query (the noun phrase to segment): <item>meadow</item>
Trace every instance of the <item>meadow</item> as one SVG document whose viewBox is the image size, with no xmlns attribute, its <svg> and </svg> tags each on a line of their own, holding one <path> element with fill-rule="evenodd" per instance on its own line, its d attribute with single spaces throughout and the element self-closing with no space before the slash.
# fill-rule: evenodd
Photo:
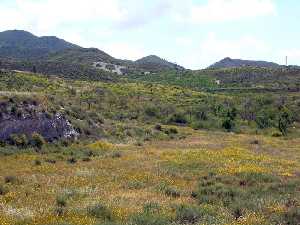
<svg viewBox="0 0 300 225">
<path fill-rule="evenodd" d="M 195 131 L 189 128 L 181 128 L 180 131 L 188 136 L 183 140 L 150 141 L 141 146 L 130 144 L 112 144 L 101 140 L 88 145 L 75 143 L 68 147 L 45 146 L 42 154 L 30 150 L 20 151 L 16 154 L 8 154 L 1 156 L 0 223 L 4 225 L 20 224 L 49 225 L 68 224 L 72 225 L 115 224 L 157 225 L 174 224 L 295 224 L 299 224 L 300 184 L 300 139 L 287 140 L 280 138 L 219 132 Z"/>
<path fill-rule="evenodd" d="M 78 138 L 73 140 L 63 139 L 48 143 L 41 141 L 40 146 L 30 145 L 26 136 L 11 137 L 16 139 L 0 142 L 0 225 L 177 225 L 187 224 L 266 225 L 273 224 L 300 225 L 300 150 L 299 125 L 300 95 L 294 92 L 286 94 L 274 93 L 218 93 L 214 94 L 177 84 L 158 83 L 154 81 L 134 81 L 123 78 L 116 82 L 96 82 L 61 78 L 21 72 L 4 72 L 0 73 L 0 90 L 1 115 L 17 114 L 20 118 L 28 111 L 23 105 L 35 105 L 35 110 L 45 113 L 49 118 L 60 112 L 68 119 L 78 133 Z M 199 84 L 212 84 L 206 80 L 199 79 Z"/>
</svg>

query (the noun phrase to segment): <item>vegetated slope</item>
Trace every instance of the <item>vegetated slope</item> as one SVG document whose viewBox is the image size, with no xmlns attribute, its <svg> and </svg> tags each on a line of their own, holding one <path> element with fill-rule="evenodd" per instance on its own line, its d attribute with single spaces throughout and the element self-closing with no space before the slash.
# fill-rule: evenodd
<svg viewBox="0 0 300 225">
<path fill-rule="evenodd" d="M 69 79 L 73 79 L 95 81 L 99 81 L 114 82 L 119 80 L 119 76 L 110 72 L 99 70 L 95 68 L 85 64 L 73 63 L 69 63 L 62 61 L 35 60 L 34 61 L 28 60 L 1 59 L 0 60 L 0 69 L 2 68 L 8 70 L 15 70 L 31 72 L 40 73 L 49 76 L 55 76 L 64 78 Z"/>
<path fill-rule="evenodd" d="M 78 68 L 81 66 L 85 66 L 85 68 L 94 69 L 103 72 L 114 73 L 120 75 L 132 73 L 140 74 L 146 72 L 154 72 L 163 71 L 171 69 L 183 69 L 182 67 L 166 61 L 156 56 L 149 56 L 135 62 L 134 61 L 117 59 L 98 49 L 94 48 L 84 48 L 55 37 L 38 37 L 26 31 L 15 30 L 11 31 L 5 31 L 0 33 L 0 61 L 10 61 L 10 66 L 6 68 L 4 63 L 1 68 L 12 69 L 15 64 L 17 69 L 19 69 L 21 64 L 39 64 L 48 65 L 48 70 L 40 69 L 39 71 L 47 74 L 57 72 L 59 67 L 64 76 L 72 77 L 73 75 L 67 72 L 70 71 L 69 64 Z M 31 67 L 28 71 L 34 71 Z M 79 76 L 74 77 L 79 78 Z"/>
<path fill-rule="evenodd" d="M 260 61 L 248 60 L 236 59 L 232 59 L 228 57 L 227 57 L 218 62 L 214 63 L 213 65 L 209 66 L 209 69 L 217 69 L 224 68 L 243 67 L 248 67 L 248 66 L 252 67 L 256 67 L 273 68 L 279 68 L 280 66 L 281 65 L 272 62 Z"/>
<path fill-rule="evenodd" d="M 154 72 L 158 72 L 166 70 L 184 70 L 184 68 L 174 63 L 169 62 L 166 60 L 159 57 L 155 55 L 149 55 L 151 56 L 147 56 L 136 61 L 135 62 L 136 65 L 140 68 L 145 70 L 146 71 L 156 73 Z"/>
<path fill-rule="evenodd" d="M 48 57 L 49 62 L 50 61 L 56 62 L 73 63 L 91 65 L 95 62 L 101 61 L 99 62 L 116 63 L 120 63 L 121 61 L 114 58 L 108 54 L 98 49 L 94 48 L 79 48 L 77 49 L 69 49 L 52 54 Z"/>
<path fill-rule="evenodd" d="M 197 90 L 238 90 L 245 91 L 249 90 L 274 91 L 293 91 L 295 92 L 300 90 L 300 69 L 291 65 L 290 67 L 278 68 L 277 69 L 271 68 L 247 67 L 212 69 L 207 69 L 196 71 L 172 71 L 160 72 L 155 74 L 139 75 L 132 75 L 128 76 L 131 80 L 135 81 L 135 80 L 147 82 L 164 84 L 175 85 L 190 88 Z"/>
<path fill-rule="evenodd" d="M 13 30 L 9 31 L 0 32 L 0 57 L 4 57 L 18 59 L 34 59 L 47 56 L 50 53 L 61 51 L 67 49 L 74 48 L 79 48 L 79 46 L 75 45 L 53 36 L 38 37 L 28 32 L 20 30 Z"/>
<path fill-rule="evenodd" d="M 299 225 L 299 201 L 300 141 L 299 137 L 300 93 L 278 95 L 258 93 L 241 97 L 222 94 L 210 94 L 176 86 L 137 82 L 128 84 L 125 79 L 118 83 L 72 80 L 27 73 L 18 73 L 7 71 L 0 71 L 0 128 L 8 119 L 23 123 L 28 127 L 28 119 L 52 121 L 59 115 L 71 124 L 72 130 L 80 135 L 78 140 L 72 142 L 65 137 L 64 133 L 53 143 L 44 144 L 42 137 L 35 134 L 30 137 L 17 131 L 6 140 L 0 140 L 0 169 L 3 180 L 0 184 L 0 220 L 2 224 L 22 224 L 35 225 L 80 224 L 93 225 L 97 222 L 120 225 L 136 225 L 213 224 L 248 224 L 255 225 L 280 224 Z M 284 138 L 277 137 L 284 134 L 289 136 Z"/>
<path fill-rule="evenodd" d="M 0 76 L 0 90 L 4 91 L 3 96 L 14 96 L 13 102 L 31 101 L 35 100 L 43 104 L 43 108 L 51 115 L 59 113 L 68 119 L 82 138 L 106 138 L 124 141 L 139 139 L 143 140 L 176 135 L 177 131 L 170 131 L 154 127 L 158 124 L 187 126 L 197 129 L 226 130 L 230 131 L 252 133 L 263 133 L 281 135 L 297 135 L 299 123 L 300 99 L 299 94 L 287 95 L 264 93 L 252 95 L 239 96 L 212 94 L 196 91 L 186 88 L 175 86 L 146 83 L 128 83 L 125 79 L 115 83 L 109 82 L 108 83 L 91 81 L 67 80 L 39 75 L 3 72 Z M 21 104 L 16 103 L 15 107 Z M 6 97 L 6 102 L 10 99 Z M 294 129 L 290 129 L 293 125 Z"/>
<path fill-rule="evenodd" d="M 173 70 L 167 70 L 169 71 L 154 73 L 156 74 L 145 74 L 143 75 L 139 74 L 137 75 L 133 74 L 128 76 L 129 80 L 131 80 L 134 82 L 140 81 L 160 84 L 167 85 L 171 85 L 183 87 L 187 88 L 191 88 L 195 90 L 199 90 L 209 88 L 217 88 L 218 86 L 214 77 L 205 74 L 200 71 L 198 72 L 187 70 L 183 71 Z"/>
<path fill-rule="evenodd" d="M 291 67 L 273 68 L 247 67 L 230 68 L 212 69 L 208 69 L 199 71 L 199 73 L 207 74 L 220 82 L 219 87 L 224 87 L 228 88 L 232 87 L 243 88 L 257 88 L 264 89 L 262 88 L 271 89 L 281 89 L 297 91 L 300 86 L 300 69 L 296 67 L 290 66 Z"/>
</svg>

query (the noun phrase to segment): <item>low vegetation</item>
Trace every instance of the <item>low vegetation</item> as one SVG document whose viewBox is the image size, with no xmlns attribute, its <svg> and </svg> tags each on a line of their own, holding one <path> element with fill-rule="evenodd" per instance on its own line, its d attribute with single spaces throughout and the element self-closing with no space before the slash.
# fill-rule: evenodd
<svg viewBox="0 0 300 225">
<path fill-rule="evenodd" d="M 21 121 L 41 113 L 46 120 L 60 115 L 72 126 L 78 135 L 50 140 L 37 133 L 30 134 L 14 133 L 0 142 L 0 224 L 53 225 L 177 225 L 186 224 L 263 225 L 273 224 L 298 225 L 300 221 L 300 195 L 299 191 L 300 155 L 299 123 L 300 95 L 296 92 L 279 93 L 266 91 L 249 95 L 249 91 L 209 93 L 198 87 L 213 88 L 217 85 L 214 80 L 206 76 L 198 79 L 194 87 L 178 82 L 140 80 L 133 82 L 132 78 L 123 78 L 115 82 L 87 81 L 44 76 L 36 74 L 2 71 L 0 77 L 0 124 L 6 121 Z M 4 129 L 0 127 L 0 136 Z"/>
</svg>

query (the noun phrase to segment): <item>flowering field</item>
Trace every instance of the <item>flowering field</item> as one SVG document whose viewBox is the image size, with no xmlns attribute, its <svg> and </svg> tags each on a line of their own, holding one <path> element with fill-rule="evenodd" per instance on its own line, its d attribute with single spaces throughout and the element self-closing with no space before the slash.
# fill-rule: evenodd
<svg viewBox="0 0 300 225">
<path fill-rule="evenodd" d="M 147 142 L 143 145 L 130 144 L 117 145 L 101 141 L 87 144 L 74 144 L 65 148 L 49 146 L 42 153 L 24 152 L 0 156 L 0 225 L 70 225 L 127 224 L 147 225 L 184 224 L 300 224 L 300 139 L 290 139 L 216 132 L 195 131 L 188 128 L 181 128 L 180 132 L 189 134 L 185 139 Z"/>
</svg>

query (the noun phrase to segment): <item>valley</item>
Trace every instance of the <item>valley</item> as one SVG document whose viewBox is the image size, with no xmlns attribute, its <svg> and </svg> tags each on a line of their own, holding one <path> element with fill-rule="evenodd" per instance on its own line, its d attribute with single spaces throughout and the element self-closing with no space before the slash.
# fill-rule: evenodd
<svg viewBox="0 0 300 225">
<path fill-rule="evenodd" d="M 298 66 L 286 66 L 260 61 L 238 60 L 226 58 L 206 69 L 190 70 L 153 55 L 134 61 L 117 59 L 98 49 L 81 47 L 54 37 L 39 38 L 23 32 L 10 31 L 0 35 L 0 225 L 223 225 L 298 225 L 300 220 L 300 72 Z"/>
</svg>

